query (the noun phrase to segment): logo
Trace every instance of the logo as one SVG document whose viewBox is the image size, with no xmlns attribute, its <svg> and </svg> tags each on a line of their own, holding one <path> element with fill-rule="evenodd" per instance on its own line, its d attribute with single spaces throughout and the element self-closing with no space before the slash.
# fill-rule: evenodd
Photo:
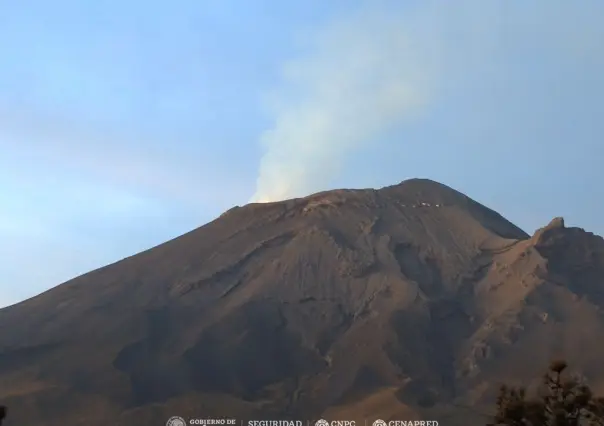
<svg viewBox="0 0 604 426">
<path fill-rule="evenodd" d="M 167 421 L 166 426 L 187 426 L 187 424 L 185 420 L 182 417 L 174 416 Z"/>
<path fill-rule="evenodd" d="M 355 421 L 351 421 L 347 420 L 344 421 L 340 420 L 334 420 L 330 422 L 324 419 L 321 419 L 316 422 L 314 426 L 355 426 Z"/>
<path fill-rule="evenodd" d="M 380 419 L 373 422 L 372 426 L 439 426 L 438 421 L 402 420 L 392 420 L 387 423 Z"/>
</svg>

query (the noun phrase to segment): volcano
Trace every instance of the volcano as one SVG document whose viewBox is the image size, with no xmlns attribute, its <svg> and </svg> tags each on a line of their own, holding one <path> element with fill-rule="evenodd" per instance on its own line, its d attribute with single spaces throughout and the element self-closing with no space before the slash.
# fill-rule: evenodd
<svg viewBox="0 0 604 426">
<path fill-rule="evenodd" d="M 413 179 L 381 189 L 335 190 L 291 200 L 232 208 L 210 223 L 162 245 L 71 280 L 22 303 L 0 310 L 0 403 L 10 408 L 6 425 L 163 425 L 172 415 L 185 418 L 286 419 L 315 421 L 321 419 L 368 421 L 425 419 L 457 424 L 485 424 L 499 383 L 524 384 L 540 376 L 551 358 L 562 357 L 579 370 L 597 392 L 604 390 L 604 239 L 578 228 L 568 228 L 560 217 L 530 236 L 495 212 L 450 187 L 426 179 Z"/>
</svg>

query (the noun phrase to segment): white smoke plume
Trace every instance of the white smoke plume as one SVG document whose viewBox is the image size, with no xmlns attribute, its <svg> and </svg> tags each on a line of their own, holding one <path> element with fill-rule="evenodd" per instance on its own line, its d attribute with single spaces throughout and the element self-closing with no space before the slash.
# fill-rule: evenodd
<svg viewBox="0 0 604 426">
<path fill-rule="evenodd" d="M 329 27 L 312 41 L 310 55 L 288 63 L 284 68 L 284 84 L 276 94 L 277 102 L 273 105 L 275 117 L 274 127 L 263 134 L 261 142 L 267 151 L 261 161 L 256 190 L 251 202 L 270 202 L 300 196 L 319 190 L 337 174 L 345 156 L 390 128 L 420 111 L 429 98 L 436 65 L 433 60 L 438 57 L 435 51 L 438 45 L 426 43 L 417 44 L 417 37 L 421 35 L 421 21 L 415 21 L 413 27 L 409 25 L 413 20 L 394 17 L 376 10 L 365 10 L 360 13 Z"/>
<path fill-rule="evenodd" d="M 508 70 L 514 71 L 528 59 L 545 55 L 567 66 L 579 62 L 589 69 L 601 66 L 604 29 L 599 20 L 604 12 L 604 1 L 570 2 L 566 0 L 533 0 L 525 2 L 466 0 L 451 2 L 440 0 L 403 1 L 371 0 L 365 9 L 325 28 L 312 39 L 306 55 L 286 64 L 283 81 L 274 95 L 277 101 L 273 106 L 274 126 L 261 137 L 265 153 L 261 162 L 253 201 L 275 201 L 328 189 L 332 180 L 346 164 L 346 157 L 359 148 L 379 143 L 380 136 L 436 106 L 448 93 L 462 93 L 463 87 L 473 87 L 475 79 L 487 82 L 494 88 L 519 83 L 510 80 Z M 514 100 L 520 105 L 538 101 L 544 94 L 537 90 L 532 93 L 527 76 L 523 98 Z M 472 128 L 489 113 L 477 109 L 476 114 L 466 116 L 464 126 Z M 578 82 L 554 68 L 559 84 L 567 86 Z M 463 145 L 484 144 L 469 135 Z M 489 117 L 499 123 L 507 117 Z M 531 129 L 516 128 L 518 134 Z"/>
</svg>

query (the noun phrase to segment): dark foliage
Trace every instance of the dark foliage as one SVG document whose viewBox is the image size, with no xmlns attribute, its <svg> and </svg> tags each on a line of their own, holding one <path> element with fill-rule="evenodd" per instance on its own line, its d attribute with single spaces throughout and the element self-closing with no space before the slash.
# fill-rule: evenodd
<svg viewBox="0 0 604 426">
<path fill-rule="evenodd" d="M 2 406 L 0 406 L 0 425 L 1 425 L 6 417 L 7 411 L 6 407 Z"/>
<path fill-rule="evenodd" d="M 497 411 L 493 422 L 490 426 L 587 426 L 604 426 L 604 398 L 594 396 L 589 386 L 563 374 L 567 369 L 567 363 L 563 361 L 556 361 L 551 363 L 548 372 L 544 375 L 542 387 L 537 397 L 528 399 L 525 389 L 502 386 L 496 403 Z"/>
</svg>

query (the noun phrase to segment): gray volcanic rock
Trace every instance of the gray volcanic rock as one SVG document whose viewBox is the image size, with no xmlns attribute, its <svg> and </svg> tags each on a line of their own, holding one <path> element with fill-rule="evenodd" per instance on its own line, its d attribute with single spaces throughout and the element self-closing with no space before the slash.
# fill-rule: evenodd
<svg viewBox="0 0 604 426">
<path fill-rule="evenodd" d="M 0 400 L 10 408 L 10 424 L 76 425 L 146 425 L 164 422 L 170 417 L 294 418 L 385 419 L 435 418 L 455 422 L 485 423 L 481 415 L 501 380 L 522 381 L 539 376 L 551 356 L 564 356 L 597 386 L 604 384 L 602 309 L 604 305 L 604 240 L 557 219 L 531 237 L 493 211 L 445 185 L 421 178 L 381 189 L 329 191 L 298 199 L 233 208 L 211 223 L 167 243 L 75 279 L 17 305 L 0 310 Z"/>
</svg>

